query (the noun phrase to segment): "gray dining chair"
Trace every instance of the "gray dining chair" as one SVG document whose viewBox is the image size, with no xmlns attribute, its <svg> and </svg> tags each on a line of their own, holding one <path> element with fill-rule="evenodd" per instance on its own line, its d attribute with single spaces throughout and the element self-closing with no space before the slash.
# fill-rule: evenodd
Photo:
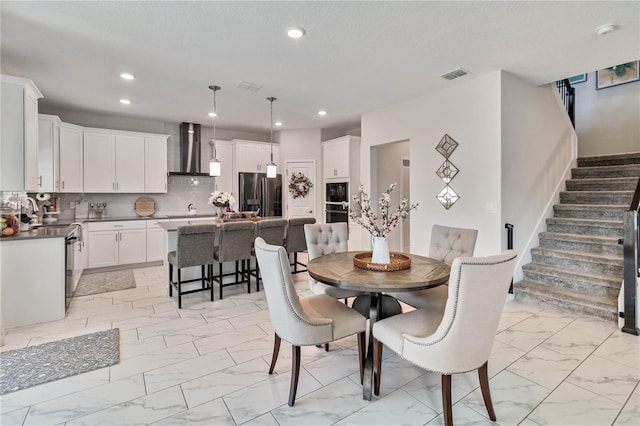
<svg viewBox="0 0 640 426">
<path fill-rule="evenodd" d="M 422 308 L 376 322 L 373 326 L 374 363 L 376 368 L 375 392 L 378 396 L 381 380 L 382 348 L 383 344 L 413 364 L 429 371 L 441 374 L 443 409 L 446 426 L 453 426 L 451 391 L 451 375 L 477 369 L 484 402 L 491 420 L 497 421 L 491 400 L 487 370 L 489 358 L 515 266 L 516 256 L 515 251 L 509 250 L 499 255 L 487 257 L 459 257 L 453 260 L 448 287 L 448 298 L 443 310 L 440 306 Z"/>
<path fill-rule="evenodd" d="M 167 258 L 169 266 L 169 296 L 172 297 L 174 287 L 178 295 L 178 308 L 182 308 L 182 295 L 207 290 L 209 287 L 211 291 L 211 302 L 213 300 L 212 265 L 214 262 L 214 251 L 215 237 L 217 229 L 216 225 L 188 225 L 184 226 L 179 226 L 176 231 L 177 239 L 176 250 L 169 252 Z M 182 280 L 181 269 L 194 266 L 201 266 L 201 277 L 188 280 Z M 185 291 L 182 286 L 186 283 L 195 282 L 201 280 L 201 288 L 196 288 Z M 174 268 L 177 268 L 177 279 L 175 282 L 173 276 Z"/>
<path fill-rule="evenodd" d="M 298 253 L 306 251 L 307 247 L 304 232 L 304 226 L 308 224 L 314 224 L 317 220 L 312 217 L 306 217 L 302 218 L 294 218 L 288 219 L 288 223 L 285 240 L 285 248 L 288 255 L 293 255 L 293 259 L 290 263 L 293 268 L 292 273 L 296 274 L 307 271 L 306 264 L 299 261 L 298 258 Z M 298 265 L 304 267 L 304 269 L 298 269 Z"/>
<path fill-rule="evenodd" d="M 259 237 L 263 239 L 269 244 L 280 246 L 284 244 L 286 230 L 288 221 L 285 219 L 264 219 L 256 223 L 256 237 Z M 250 274 L 256 277 L 256 290 L 259 291 L 261 278 L 260 275 L 260 269 L 256 258 L 255 268 L 250 270 Z M 253 257 L 255 257 L 255 252 L 253 246 L 251 252 Z"/>
<path fill-rule="evenodd" d="M 329 224 L 308 224 L 304 225 L 304 237 L 305 237 L 309 260 L 322 256 L 334 253 L 344 252 L 348 251 L 348 225 L 345 223 L 333 223 Z M 326 294 L 338 299 L 345 299 L 356 296 L 360 293 L 356 291 L 342 289 L 319 282 L 309 276 L 309 282 L 311 291 L 316 294 Z"/>
<path fill-rule="evenodd" d="M 292 345 L 292 357 L 291 378 L 288 405 L 293 406 L 295 402 L 301 359 L 301 346 L 318 345 L 341 339 L 354 334 L 358 335 L 358 349 L 360 376 L 362 380 L 364 369 L 365 337 L 366 320 L 361 314 L 327 295 L 313 295 L 301 298 L 297 294 L 292 277 L 288 256 L 284 247 L 267 244 L 262 238 L 256 238 L 255 243 L 255 252 L 262 272 L 263 282 L 273 328 L 275 333 L 273 354 L 268 374 L 273 374 L 279 351 L 282 338 Z"/>
<path fill-rule="evenodd" d="M 472 229 L 450 227 L 434 224 L 432 227 L 429 252 L 429 257 L 439 260 L 451 265 L 454 259 L 461 256 L 473 256 L 478 230 Z M 407 304 L 416 308 L 427 308 L 433 306 L 444 306 L 448 296 L 448 291 L 446 286 L 439 286 L 430 289 L 413 292 L 399 292 L 389 293 L 389 295 Z"/>
</svg>

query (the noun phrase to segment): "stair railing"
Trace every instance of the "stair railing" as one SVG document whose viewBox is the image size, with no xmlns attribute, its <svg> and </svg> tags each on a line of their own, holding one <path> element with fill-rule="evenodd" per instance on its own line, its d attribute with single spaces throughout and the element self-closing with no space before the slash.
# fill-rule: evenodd
<svg viewBox="0 0 640 426">
<path fill-rule="evenodd" d="M 575 130 L 575 88 L 572 87 L 568 79 L 556 81 L 556 85 L 560 93 L 561 98 L 566 109 L 572 124 Z"/>
<path fill-rule="evenodd" d="M 636 310 L 637 304 L 637 284 L 640 273 L 638 267 L 640 263 L 638 256 L 640 252 L 638 245 L 640 241 L 639 227 L 640 185 L 640 180 L 639 178 L 629 211 L 624 212 L 624 229 L 623 240 L 624 266 L 624 324 L 621 331 L 636 335 L 639 335 L 640 330 L 637 326 L 637 314 Z"/>
</svg>

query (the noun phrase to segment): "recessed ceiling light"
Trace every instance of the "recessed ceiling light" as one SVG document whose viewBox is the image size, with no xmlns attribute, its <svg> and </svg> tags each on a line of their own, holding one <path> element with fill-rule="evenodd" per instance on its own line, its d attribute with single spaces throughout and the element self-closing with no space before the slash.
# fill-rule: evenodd
<svg viewBox="0 0 640 426">
<path fill-rule="evenodd" d="M 319 112 L 318 110 L 318 115 L 323 116 L 327 115 L 327 112 L 324 110 L 320 110 Z"/>
<path fill-rule="evenodd" d="M 276 126 L 282 126 L 283 123 L 279 121 L 277 121 L 273 124 Z"/>
<path fill-rule="evenodd" d="M 135 76 L 131 74 L 127 73 L 123 73 L 119 75 L 121 76 L 120 77 L 126 80 L 134 80 L 135 78 Z"/>
<path fill-rule="evenodd" d="M 598 27 L 595 30 L 598 35 L 603 35 L 609 33 L 613 31 L 617 28 L 617 25 L 612 23 L 608 23 L 610 24 L 605 24 Z"/>
<path fill-rule="evenodd" d="M 120 102 L 121 103 L 125 105 L 129 105 L 131 102 L 130 100 L 126 99 L 121 99 Z"/>
<path fill-rule="evenodd" d="M 290 38 L 297 39 L 302 37 L 305 35 L 305 31 L 303 28 L 299 27 L 292 27 L 287 30 L 287 34 Z"/>
<path fill-rule="evenodd" d="M 216 117 L 218 115 L 214 112 L 210 112 L 209 111 L 208 116 L 212 117 Z"/>
</svg>

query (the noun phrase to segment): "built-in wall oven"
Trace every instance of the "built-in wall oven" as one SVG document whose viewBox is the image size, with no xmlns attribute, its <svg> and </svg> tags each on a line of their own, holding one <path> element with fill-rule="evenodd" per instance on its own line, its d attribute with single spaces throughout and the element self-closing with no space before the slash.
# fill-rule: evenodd
<svg viewBox="0 0 640 426">
<path fill-rule="evenodd" d="M 325 206 L 325 223 L 348 222 L 348 208 L 343 206 L 343 202 L 349 202 L 349 193 L 348 182 L 331 182 L 326 183 L 325 192 L 325 197 L 326 201 Z"/>
</svg>

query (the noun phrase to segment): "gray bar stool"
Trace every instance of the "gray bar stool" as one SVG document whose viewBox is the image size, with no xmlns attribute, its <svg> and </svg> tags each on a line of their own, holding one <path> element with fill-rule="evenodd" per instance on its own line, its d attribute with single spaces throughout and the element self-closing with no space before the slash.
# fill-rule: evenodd
<svg viewBox="0 0 640 426">
<path fill-rule="evenodd" d="M 305 238 L 304 227 L 305 224 L 312 224 L 316 223 L 316 218 L 290 218 L 288 223 L 285 240 L 285 248 L 289 257 L 293 252 L 293 262 L 289 264 L 294 268 L 291 272 L 294 274 L 307 271 L 306 264 L 299 262 L 297 256 L 298 252 L 305 251 L 307 250 L 307 246 Z M 305 269 L 298 270 L 298 265 L 305 267 Z"/>
<path fill-rule="evenodd" d="M 174 287 L 178 294 L 178 307 L 182 308 L 182 295 L 211 289 L 211 301 L 213 301 L 213 286 L 211 278 L 214 259 L 215 236 L 217 229 L 216 225 L 187 225 L 177 227 L 177 241 L 176 250 L 168 253 L 169 271 L 169 296 L 172 297 Z M 181 269 L 186 267 L 201 266 L 201 277 L 184 281 L 181 278 Z M 197 281 L 201 281 L 202 287 L 185 291 L 181 288 L 183 284 Z M 177 268 L 177 281 L 173 282 L 173 267 Z M 204 273 L 206 266 L 209 274 Z"/>
<path fill-rule="evenodd" d="M 255 238 L 256 230 L 255 222 L 249 221 L 223 223 L 220 227 L 220 234 L 219 243 L 214 253 L 214 260 L 219 264 L 219 271 L 217 277 L 212 277 L 212 280 L 218 282 L 220 299 L 223 299 L 223 287 L 239 284 L 247 283 L 248 287 L 248 293 L 251 292 L 250 285 L 249 264 L 251 256 L 253 242 Z M 223 274 L 223 262 L 235 261 L 235 272 Z M 235 275 L 235 282 L 223 283 L 223 277 Z M 239 262 L 241 262 L 242 271 L 238 271 Z"/>
<path fill-rule="evenodd" d="M 256 223 L 256 237 L 260 237 L 267 243 L 273 245 L 280 246 L 284 246 L 285 235 L 288 222 L 286 219 L 264 219 Z M 260 269 L 256 258 L 255 269 L 250 270 L 250 274 L 256 277 L 256 287 L 257 291 L 260 291 Z M 255 257 L 255 249 L 252 247 L 252 256 Z"/>
</svg>

